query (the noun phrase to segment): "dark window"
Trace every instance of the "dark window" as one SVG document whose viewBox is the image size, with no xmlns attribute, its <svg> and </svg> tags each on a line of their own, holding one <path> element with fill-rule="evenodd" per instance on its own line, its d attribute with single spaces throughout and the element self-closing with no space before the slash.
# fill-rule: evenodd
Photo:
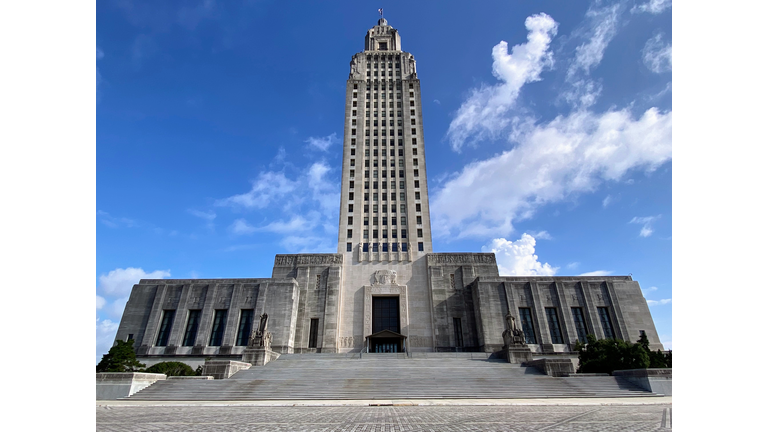
<svg viewBox="0 0 768 432">
<path fill-rule="evenodd" d="M 182 346 L 194 346 L 197 335 L 199 323 L 200 310 L 190 310 L 189 313 Z"/>
<path fill-rule="evenodd" d="M 461 324 L 461 319 L 459 318 L 453 318 L 456 347 L 463 347 L 463 336 Z"/>
<path fill-rule="evenodd" d="M 372 297 L 373 327 L 371 332 L 376 333 L 384 330 L 388 330 L 399 333 L 400 332 L 399 323 L 399 318 L 398 297 Z"/>
<path fill-rule="evenodd" d="M 417 224 L 420 225 L 422 224 L 422 218 L 421 216 L 417 216 Z"/>
<path fill-rule="evenodd" d="M 372 243 L 372 252 L 378 252 L 378 243 Z M 374 230 L 374 238 L 376 238 L 378 237 L 377 232 L 378 231 Z"/>
<path fill-rule="evenodd" d="M 352 231 L 353 230 L 349 229 L 347 231 L 347 238 L 352 238 Z"/>
<path fill-rule="evenodd" d="M 403 242 L 402 244 L 401 242 L 401 249 L 403 252 L 407 252 L 408 248 L 407 247 L 407 243 Z M 405 235 L 402 236 L 405 237 Z"/>
<path fill-rule="evenodd" d="M 353 192 L 349 192 L 349 198 L 347 199 L 351 200 L 354 200 L 354 194 Z"/>
<path fill-rule="evenodd" d="M 392 252 L 397 252 L 398 250 L 398 244 L 396 243 L 392 243 Z"/>
<path fill-rule="evenodd" d="M 156 346 L 166 346 L 169 338 L 170 332 L 172 325 L 173 319 L 175 315 L 175 310 L 164 310 L 163 313 L 161 324 L 156 343 Z"/>
<path fill-rule="evenodd" d="M 225 327 L 226 326 L 227 310 L 216 310 L 215 313 L 212 330 L 209 343 L 209 346 L 221 346 L 222 341 Z"/>
<path fill-rule="evenodd" d="M 529 344 L 537 344 L 531 315 L 530 308 L 519 308 L 520 317 L 521 321 L 522 329 L 525 335 L 526 343 Z"/>
<path fill-rule="evenodd" d="M 417 229 L 417 237 L 423 237 L 423 230 L 421 229 Z"/>
<path fill-rule="evenodd" d="M 598 307 L 598 312 L 600 317 L 601 323 L 606 339 L 615 339 L 615 335 L 607 307 Z"/>
<path fill-rule="evenodd" d="M 416 207 L 416 211 L 419 212 L 421 211 L 421 204 L 417 204 L 415 205 Z"/>
<path fill-rule="evenodd" d="M 423 251 L 424 250 L 423 243 L 424 242 L 419 242 L 418 245 L 418 249 L 419 251 Z"/>
<path fill-rule="evenodd" d="M 586 325 L 583 314 L 582 308 L 578 307 L 572 307 L 572 313 L 577 334 L 578 340 L 583 343 L 587 343 L 587 337 Z"/>
<path fill-rule="evenodd" d="M 240 321 L 238 327 L 238 331 L 236 341 L 236 346 L 248 346 L 248 339 L 251 333 L 253 322 L 253 312 L 252 308 L 247 310 L 241 310 Z"/>
<path fill-rule="evenodd" d="M 401 231 L 401 238 L 406 238 L 407 236 L 407 230 L 403 229 Z"/>
<path fill-rule="evenodd" d="M 319 319 L 313 318 L 310 322 L 309 341 L 308 348 L 317 348 L 317 337 L 318 331 Z"/>
<path fill-rule="evenodd" d="M 348 207 L 348 212 L 353 212 L 353 204 L 349 204 Z"/>
<path fill-rule="evenodd" d="M 368 243 L 363 243 L 363 252 L 368 252 Z"/>
<path fill-rule="evenodd" d="M 349 216 L 351 217 L 348 217 L 348 225 L 352 225 L 353 223 L 353 217 Z"/>
<path fill-rule="evenodd" d="M 382 243 L 382 252 L 388 252 L 388 243 Z M 386 234 L 386 229 L 383 233 L 384 238 L 386 238 L 387 232 Z"/>
<path fill-rule="evenodd" d="M 419 181 L 417 180 L 414 181 L 414 186 L 415 188 L 419 188 L 420 187 L 419 185 Z"/>
<path fill-rule="evenodd" d="M 347 252 L 351 252 L 352 250 L 352 243 L 347 243 L 346 250 Z"/>
<path fill-rule="evenodd" d="M 557 314 L 557 308 L 545 308 L 545 312 L 547 316 L 548 325 L 549 327 L 551 339 L 553 344 L 562 344 L 563 342 L 562 335 Z"/>
</svg>

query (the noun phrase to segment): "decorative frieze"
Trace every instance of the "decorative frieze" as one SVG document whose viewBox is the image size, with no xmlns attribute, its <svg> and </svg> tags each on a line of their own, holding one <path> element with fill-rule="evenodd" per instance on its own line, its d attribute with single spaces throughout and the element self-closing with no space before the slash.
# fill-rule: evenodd
<svg viewBox="0 0 768 432">
<path fill-rule="evenodd" d="M 343 264 L 343 255 L 339 254 L 316 254 L 306 255 L 276 255 L 274 265 L 279 266 L 315 265 L 322 265 Z"/>
<path fill-rule="evenodd" d="M 470 253 L 466 254 L 431 254 L 427 256 L 429 265 L 450 264 L 496 264 L 495 254 L 491 253 Z"/>
</svg>

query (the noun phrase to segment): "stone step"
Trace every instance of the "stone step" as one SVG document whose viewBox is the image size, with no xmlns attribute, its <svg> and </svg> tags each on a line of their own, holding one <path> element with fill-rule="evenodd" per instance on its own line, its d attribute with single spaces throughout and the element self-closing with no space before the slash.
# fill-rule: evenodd
<svg viewBox="0 0 768 432">
<path fill-rule="evenodd" d="M 241 371 L 226 380 L 171 380 L 161 381 L 131 396 L 130 400 L 213 400 L 366 399 L 509 398 L 597 397 L 638 397 L 655 395 L 611 376 L 553 378 L 543 374 L 538 370 L 491 359 L 474 359 L 469 356 L 454 356 L 415 358 L 400 358 L 390 355 L 365 356 L 356 360 L 325 354 L 285 355 L 264 366 Z"/>
</svg>

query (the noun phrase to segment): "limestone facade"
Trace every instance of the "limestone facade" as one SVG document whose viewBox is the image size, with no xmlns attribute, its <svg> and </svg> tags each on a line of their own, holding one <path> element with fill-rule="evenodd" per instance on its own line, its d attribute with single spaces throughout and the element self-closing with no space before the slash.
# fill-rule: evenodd
<svg viewBox="0 0 768 432">
<path fill-rule="evenodd" d="M 396 298 L 397 332 L 405 337 L 405 349 L 410 353 L 447 351 L 500 352 L 504 344 L 505 316 L 509 312 L 526 332 L 527 344 L 534 353 L 570 352 L 574 343 L 586 334 L 636 341 L 645 330 L 653 349 L 663 349 L 638 283 L 629 276 L 602 276 L 524 277 L 500 276 L 494 253 L 432 253 L 420 87 L 413 55 L 402 51 L 398 32 L 383 19 L 366 34 L 364 51 L 353 56 L 347 86 L 338 246 L 336 254 L 276 255 L 271 278 L 225 279 L 145 279 L 134 285 L 115 339 L 132 340 L 141 361 L 163 358 L 240 359 L 259 316 L 266 313 L 274 353 L 356 353 L 369 347 L 366 338 L 374 333 L 375 301 L 381 297 Z"/>
</svg>

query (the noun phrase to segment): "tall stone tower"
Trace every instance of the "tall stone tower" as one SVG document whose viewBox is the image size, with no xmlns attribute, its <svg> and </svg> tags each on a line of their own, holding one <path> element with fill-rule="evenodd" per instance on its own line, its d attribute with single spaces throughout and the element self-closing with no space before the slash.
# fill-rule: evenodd
<svg viewBox="0 0 768 432">
<path fill-rule="evenodd" d="M 345 262 L 409 262 L 432 250 L 425 158 L 420 85 L 413 55 L 401 50 L 400 34 L 382 18 L 365 36 L 365 51 L 354 55 L 350 63 L 350 73 L 347 82 L 345 116 L 338 252 L 345 254 Z"/>
</svg>

